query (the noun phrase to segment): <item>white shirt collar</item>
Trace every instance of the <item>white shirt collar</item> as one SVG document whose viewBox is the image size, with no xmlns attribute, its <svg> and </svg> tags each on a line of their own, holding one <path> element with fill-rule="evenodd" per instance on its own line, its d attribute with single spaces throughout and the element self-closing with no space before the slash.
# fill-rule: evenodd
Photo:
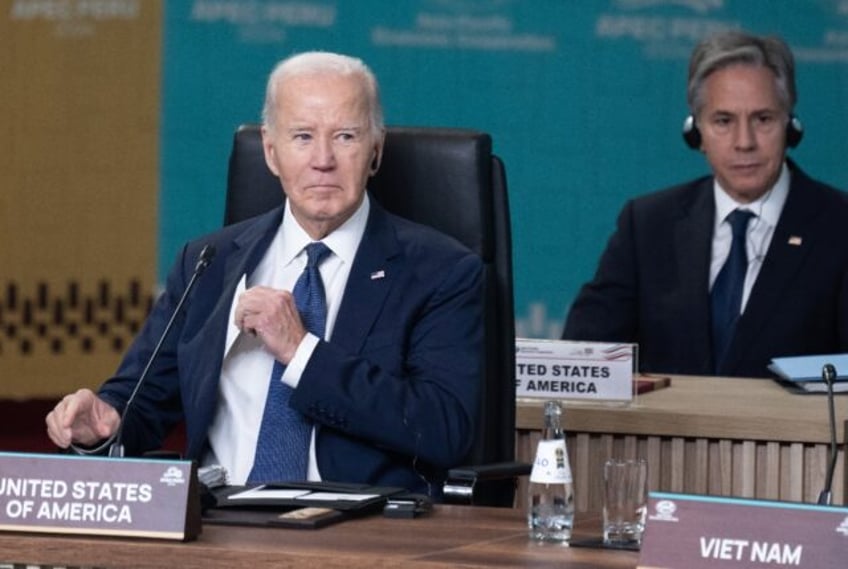
<svg viewBox="0 0 848 569">
<path fill-rule="evenodd" d="M 756 200 L 747 204 L 741 204 L 732 199 L 721 186 L 718 180 L 714 178 L 714 196 L 716 207 L 715 227 L 722 223 L 730 212 L 737 208 L 751 211 L 760 219 L 760 223 L 772 227 L 776 226 L 788 195 L 790 180 L 790 172 L 784 161 L 779 178 L 771 189 Z"/>
<path fill-rule="evenodd" d="M 345 221 L 342 225 L 321 240 L 337 256 L 346 264 L 351 265 L 365 230 L 370 209 L 369 197 L 366 191 L 360 205 L 350 218 Z M 282 266 L 288 265 L 303 251 L 304 247 L 314 241 L 299 224 L 291 212 L 289 200 L 286 200 L 284 215 L 282 224 L 283 240 L 283 249 L 280 259 Z"/>
</svg>

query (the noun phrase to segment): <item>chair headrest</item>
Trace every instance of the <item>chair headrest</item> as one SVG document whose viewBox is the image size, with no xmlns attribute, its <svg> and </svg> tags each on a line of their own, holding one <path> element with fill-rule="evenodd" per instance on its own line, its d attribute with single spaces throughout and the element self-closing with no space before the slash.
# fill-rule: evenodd
<svg viewBox="0 0 848 569">
<path fill-rule="evenodd" d="M 381 168 L 369 181 L 368 188 L 374 198 L 387 210 L 410 220 L 428 225 L 454 237 L 487 260 L 492 257 L 494 233 L 491 221 L 493 217 L 491 137 L 485 133 L 461 129 L 406 127 L 388 127 Z M 279 179 L 271 173 L 265 162 L 259 125 L 244 125 L 236 132 L 230 158 L 225 225 L 258 215 L 281 204 L 284 198 Z"/>
</svg>

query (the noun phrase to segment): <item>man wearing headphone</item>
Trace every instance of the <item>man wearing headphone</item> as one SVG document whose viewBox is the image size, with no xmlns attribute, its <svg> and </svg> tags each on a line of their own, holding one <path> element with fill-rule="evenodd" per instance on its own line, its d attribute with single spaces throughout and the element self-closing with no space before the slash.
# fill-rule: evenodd
<svg viewBox="0 0 848 569">
<path fill-rule="evenodd" d="M 628 201 L 618 219 L 617 228 L 601 258 L 595 277 L 581 290 L 568 315 L 563 339 L 638 343 L 640 367 L 645 372 L 752 377 L 769 377 L 767 366 L 773 357 L 848 352 L 848 195 L 810 178 L 786 156 L 786 148 L 796 146 L 802 138 L 801 123 L 792 115 L 796 100 L 793 56 L 787 45 L 777 37 L 759 37 L 735 30 L 715 34 L 697 45 L 690 58 L 687 97 L 691 113 L 685 122 L 683 135 L 687 145 L 704 153 L 713 175 Z"/>
</svg>

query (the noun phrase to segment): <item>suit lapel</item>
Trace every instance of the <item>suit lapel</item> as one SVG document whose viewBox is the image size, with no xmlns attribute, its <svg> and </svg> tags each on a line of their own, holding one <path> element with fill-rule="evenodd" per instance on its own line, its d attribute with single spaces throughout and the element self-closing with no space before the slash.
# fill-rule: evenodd
<svg viewBox="0 0 848 569">
<path fill-rule="evenodd" d="M 236 287 L 243 275 L 250 275 L 254 270 L 267 250 L 282 220 L 282 208 L 278 208 L 275 212 L 268 215 L 261 221 L 251 226 L 233 239 L 231 251 L 224 260 L 223 276 L 218 293 L 218 297 L 204 332 L 215 337 L 215 346 L 219 345 L 223 347 L 223 343 L 219 344 L 218 339 L 222 342 L 226 335 L 230 311 Z M 217 372 L 220 372 L 221 361 L 216 361 Z"/>
<path fill-rule="evenodd" d="M 248 227 L 246 231 L 234 237 L 230 243 L 221 243 L 219 248 L 227 251 L 226 256 L 217 260 L 223 264 L 220 279 L 197 292 L 215 296 L 216 301 L 203 327 L 186 347 L 186 355 L 181 360 L 197 367 L 189 367 L 183 374 L 183 395 L 188 399 L 185 404 L 196 409 L 199 420 L 189 437 L 189 455 L 198 456 L 205 441 L 207 428 L 213 419 L 217 403 L 218 383 L 220 377 L 231 306 L 235 289 L 243 274 L 250 275 L 264 255 L 282 219 L 282 208 L 278 208 L 274 213 L 267 214 L 264 219 Z M 220 357 L 209 357 L 208 354 L 220 354 Z"/>
<path fill-rule="evenodd" d="M 398 254 L 400 250 L 396 234 L 387 214 L 375 201 L 371 199 L 371 207 L 365 231 L 351 269 L 331 339 L 332 343 L 341 346 L 354 353 L 359 352 L 368 333 L 383 307 L 387 294 L 396 280 L 397 273 L 403 267 Z"/>
<path fill-rule="evenodd" d="M 676 258 L 680 283 L 681 299 L 675 304 L 682 307 L 679 317 L 685 320 L 686 324 L 678 329 L 689 330 L 690 336 L 687 342 L 691 350 L 689 357 L 695 358 L 709 370 L 712 356 L 710 333 L 709 274 L 715 206 L 711 184 L 713 178 L 706 178 L 699 181 L 691 194 L 691 200 L 682 204 L 681 214 L 675 223 L 674 231 Z"/>
<path fill-rule="evenodd" d="M 277 208 L 274 213 L 266 217 L 266 219 L 248 228 L 248 230 L 233 239 L 233 251 L 226 261 L 224 280 L 225 289 L 215 308 L 215 312 L 222 311 L 228 317 L 232 301 L 232 296 L 238 283 L 243 275 L 250 276 L 263 257 L 275 235 L 282 221 L 282 208 Z"/>
</svg>

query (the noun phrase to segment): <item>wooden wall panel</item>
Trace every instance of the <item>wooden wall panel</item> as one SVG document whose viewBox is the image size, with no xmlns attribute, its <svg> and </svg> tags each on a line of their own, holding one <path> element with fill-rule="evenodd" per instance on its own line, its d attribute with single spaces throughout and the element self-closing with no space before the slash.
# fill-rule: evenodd
<svg viewBox="0 0 848 569">
<path fill-rule="evenodd" d="M 771 381 L 718 378 L 673 377 L 671 387 L 642 396 L 637 404 L 628 407 L 569 402 L 564 403 L 564 422 L 568 437 L 568 449 L 575 481 L 575 498 L 578 512 L 600 511 L 601 505 L 602 464 L 609 457 L 644 457 L 649 463 L 649 486 L 651 490 L 815 503 L 824 485 L 829 447 L 829 433 L 823 397 L 792 395 Z M 526 399 L 518 402 L 516 452 L 518 460 L 532 462 L 541 427 L 541 401 Z M 839 452 L 833 487 L 833 503 L 846 504 L 846 427 L 838 431 Z M 848 419 L 848 399 L 836 398 L 837 419 L 841 424 Z M 523 508 L 526 483 L 522 481 L 518 494 L 519 506 Z"/>
<path fill-rule="evenodd" d="M 631 458 L 640 456 L 649 462 L 649 490 L 815 503 L 824 483 L 826 445 L 781 444 L 773 442 L 735 441 L 603 434 L 569 433 L 567 442 L 575 486 L 575 504 L 578 512 L 598 512 L 601 507 L 602 463 L 609 457 Z M 540 432 L 529 430 L 517 430 L 517 460 L 532 462 Z M 834 503 L 843 504 L 845 497 L 843 484 L 845 453 L 841 450 L 834 480 Z M 518 508 L 525 504 L 526 482 L 519 483 Z"/>
</svg>

